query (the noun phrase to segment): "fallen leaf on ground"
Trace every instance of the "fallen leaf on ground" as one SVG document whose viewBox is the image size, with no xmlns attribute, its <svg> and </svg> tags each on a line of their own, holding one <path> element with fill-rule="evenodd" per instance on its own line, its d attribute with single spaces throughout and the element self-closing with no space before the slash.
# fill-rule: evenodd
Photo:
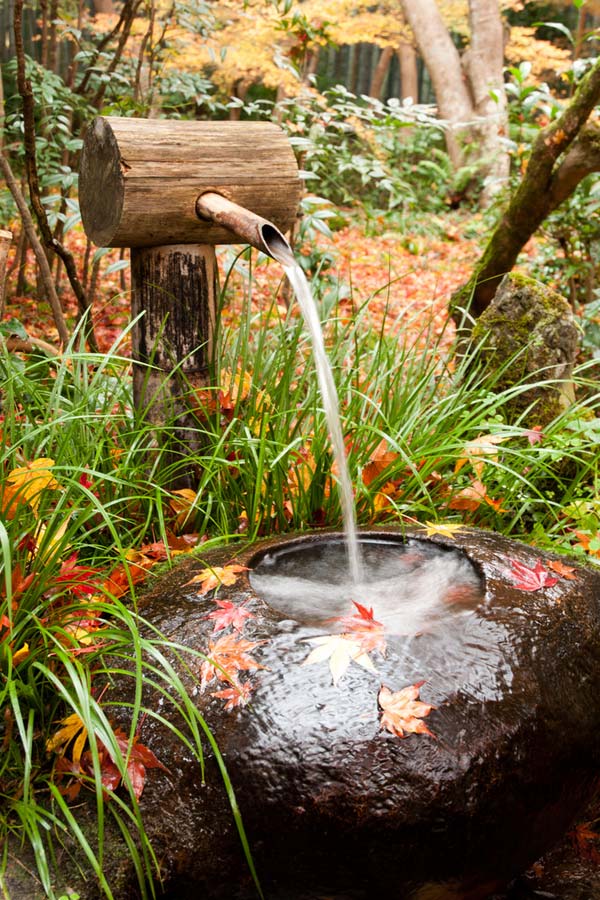
<svg viewBox="0 0 600 900">
<path fill-rule="evenodd" d="M 544 587 L 550 587 L 554 585 L 558 582 L 557 578 L 553 576 L 545 569 L 539 560 L 533 569 L 528 567 L 517 561 L 511 560 L 511 566 L 510 575 L 516 587 L 522 590 L 531 592 L 536 591 Z"/>
<path fill-rule="evenodd" d="M 198 594 L 204 595 L 209 591 L 223 585 L 233 585 L 237 580 L 238 574 L 244 571 L 247 571 L 248 567 L 237 564 L 232 564 L 222 567 L 218 566 L 201 569 L 201 571 L 186 583 L 186 585 L 199 584 Z"/>
<path fill-rule="evenodd" d="M 368 486 L 377 478 L 391 465 L 400 457 L 397 452 L 390 450 L 388 442 L 384 437 L 380 442 L 370 456 L 369 461 L 362 469 L 362 479 L 365 486 Z"/>
<path fill-rule="evenodd" d="M 412 733 L 427 734 L 432 737 L 436 737 L 422 720 L 436 707 L 419 700 L 420 687 L 425 683 L 421 681 L 393 693 L 387 686 L 382 685 L 377 698 L 379 706 L 382 711 L 380 723 L 381 727 L 398 737 L 403 738 Z"/>
<path fill-rule="evenodd" d="M 478 479 L 481 479 L 486 461 L 493 461 L 497 460 L 496 446 L 508 439 L 508 435 L 490 434 L 477 436 L 477 438 L 465 444 L 462 455 L 458 458 L 455 467 L 455 474 L 459 472 L 466 463 L 470 463 Z"/>
<path fill-rule="evenodd" d="M 234 681 L 230 687 L 219 691 L 211 692 L 211 696 L 222 699 L 227 701 L 224 706 L 224 710 L 230 710 L 241 706 L 245 706 L 249 701 L 253 688 L 252 684 L 248 681 L 243 682 L 239 681 Z"/>
<path fill-rule="evenodd" d="M 60 585 L 70 590 L 76 596 L 92 595 L 98 592 L 100 585 L 100 570 L 77 564 L 77 551 L 62 562 L 59 573 L 54 580 L 54 584 Z"/>
<path fill-rule="evenodd" d="M 472 511 L 477 510 L 482 503 L 489 505 L 498 512 L 505 512 L 502 508 L 503 498 L 496 500 L 488 495 L 486 486 L 479 480 L 474 480 L 473 482 L 455 494 L 447 505 L 449 509 Z"/>
<path fill-rule="evenodd" d="M 253 650 L 260 645 L 260 642 L 253 642 L 234 634 L 229 634 L 221 637 L 215 642 L 209 642 L 206 658 L 201 666 L 201 685 L 202 689 L 215 678 L 235 684 L 237 673 L 241 671 L 261 669 L 265 668 L 250 656 Z"/>
<path fill-rule="evenodd" d="M 560 561 L 548 561 L 548 567 L 562 577 L 568 580 L 577 580 L 577 576 L 574 574 L 575 568 L 566 565 Z"/>
<path fill-rule="evenodd" d="M 59 485 L 51 471 L 54 465 L 54 460 L 50 458 L 40 458 L 22 467 L 13 469 L 8 475 L 7 480 L 13 488 L 17 488 L 18 494 L 14 499 L 21 499 L 30 505 L 34 512 L 38 510 L 42 491 L 59 489 Z"/>
<path fill-rule="evenodd" d="M 596 865 L 600 863 L 600 835 L 594 830 L 592 822 L 580 822 L 568 833 L 572 843 L 579 856 L 585 859 L 588 859 Z"/>
<path fill-rule="evenodd" d="M 73 747 L 70 757 L 76 765 L 79 765 L 84 746 L 87 740 L 88 733 L 84 723 L 77 713 L 73 713 L 61 720 L 59 730 L 51 737 L 46 741 L 46 748 L 47 752 L 55 752 L 64 754 L 69 744 L 74 741 Z"/>
<path fill-rule="evenodd" d="M 464 528 L 463 524 L 447 523 L 435 523 L 430 521 L 426 521 L 423 527 L 426 529 L 426 536 L 429 537 L 435 535 L 441 535 L 452 539 L 456 533 Z"/>
<path fill-rule="evenodd" d="M 525 429 L 523 432 L 523 436 L 527 437 L 530 444 L 532 446 L 543 441 L 544 435 L 542 430 L 542 426 L 537 425 L 530 429 Z"/>
<path fill-rule="evenodd" d="M 307 665 L 329 660 L 329 666 L 332 676 L 334 685 L 336 685 L 347 670 L 350 664 L 354 662 L 372 673 L 377 673 L 376 669 L 368 654 L 365 650 L 360 639 L 356 639 L 354 635 L 328 635 L 320 637 L 306 639 L 306 642 L 316 645 L 307 658 L 303 661 L 302 665 Z"/>
<path fill-rule="evenodd" d="M 214 621 L 213 634 L 226 628 L 231 625 L 236 631 L 241 631 L 245 620 L 254 617 L 252 613 L 242 604 L 237 605 L 227 600 L 214 599 L 219 608 L 208 614 L 206 618 Z"/>
</svg>

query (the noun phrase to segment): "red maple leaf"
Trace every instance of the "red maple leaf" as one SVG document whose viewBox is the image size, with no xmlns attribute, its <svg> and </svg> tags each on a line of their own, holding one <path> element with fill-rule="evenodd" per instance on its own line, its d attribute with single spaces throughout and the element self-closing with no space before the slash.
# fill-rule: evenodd
<svg viewBox="0 0 600 900">
<path fill-rule="evenodd" d="M 135 796 L 138 801 L 144 789 L 146 778 L 146 770 L 150 768 L 159 768 L 166 772 L 169 771 L 157 758 L 149 748 L 139 742 L 138 738 L 135 734 L 132 739 L 120 729 L 115 729 L 114 734 L 117 745 L 123 757 L 127 761 L 126 770 Z M 102 786 L 106 791 L 115 791 L 121 783 L 122 779 L 121 773 L 113 758 L 112 753 L 98 740 L 98 757 L 100 762 Z M 93 759 L 90 750 L 82 755 L 82 769 L 93 776 Z"/>
<path fill-rule="evenodd" d="M 254 618 L 253 614 L 246 608 L 244 604 L 237 605 L 227 600 L 222 600 L 215 597 L 214 601 L 219 608 L 208 614 L 205 618 L 214 620 L 213 634 L 226 628 L 231 625 L 235 630 L 242 631 L 245 619 L 250 618 Z"/>
<path fill-rule="evenodd" d="M 378 650 L 385 655 L 386 646 L 384 636 L 384 626 L 374 618 L 373 607 L 369 608 L 353 600 L 357 612 L 351 615 L 336 617 L 331 620 L 340 623 L 345 632 L 350 632 L 353 639 L 359 643 L 364 651 Z"/>
<path fill-rule="evenodd" d="M 533 592 L 545 587 L 550 587 L 554 585 L 558 582 L 557 578 L 553 576 L 545 569 L 539 560 L 533 569 L 526 566 L 518 561 L 510 560 L 512 568 L 509 574 L 516 586 L 521 590 Z"/>
<path fill-rule="evenodd" d="M 55 584 L 65 586 L 77 596 L 92 595 L 98 592 L 100 585 L 99 578 L 100 574 L 99 570 L 84 566 L 77 565 L 77 551 L 66 560 L 62 562 L 59 573 L 54 580 Z"/>
<path fill-rule="evenodd" d="M 535 444 L 543 441 L 544 435 L 541 425 L 537 425 L 530 429 L 525 429 L 522 434 L 527 438 L 531 446 L 535 445 Z"/>
</svg>

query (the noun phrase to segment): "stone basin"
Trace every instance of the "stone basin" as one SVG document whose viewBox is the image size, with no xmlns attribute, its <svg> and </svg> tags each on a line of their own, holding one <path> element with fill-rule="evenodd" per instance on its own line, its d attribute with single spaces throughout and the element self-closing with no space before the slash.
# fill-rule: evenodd
<svg viewBox="0 0 600 900">
<path fill-rule="evenodd" d="M 175 665 L 216 739 L 236 796 L 266 900 L 364 900 L 368 898 L 485 898 L 508 883 L 557 841 L 587 800 L 600 763 L 600 573 L 584 566 L 562 575 L 550 565 L 564 560 L 491 533 L 464 529 L 452 537 L 386 530 L 360 535 L 369 553 L 397 557 L 398 600 L 390 589 L 378 609 L 378 595 L 352 597 L 327 553 L 340 547 L 340 535 L 318 533 L 266 542 L 241 550 L 230 547 L 189 558 L 160 579 L 140 603 L 140 614 L 172 641 L 211 656 L 222 637 L 248 641 L 236 677 L 243 686 L 242 695 L 225 680 L 225 673 L 192 656 Z M 168 730 L 148 718 L 140 736 L 170 771 L 150 770 L 140 806 L 163 868 L 165 898 L 257 898 L 240 845 L 223 782 L 207 743 L 205 781 L 197 763 Z M 401 736 L 385 727 L 379 692 L 383 684 L 392 694 L 417 684 L 420 702 L 433 708 L 420 718 L 426 729 Z M 281 568 L 309 581 L 318 565 L 329 576 L 316 604 L 294 604 L 293 591 L 281 599 L 268 582 Z M 236 583 L 198 594 L 201 583 L 188 583 L 200 570 L 229 564 L 249 567 L 235 572 Z M 220 624 L 218 598 L 242 610 L 237 631 L 231 626 L 212 632 Z M 427 581 L 420 616 L 411 583 L 429 570 L 437 572 L 434 585 Z M 124 898 L 135 897 L 125 855 L 119 865 Z M 109 696 L 116 710 L 129 698 L 127 685 L 116 685 Z M 165 698 L 147 689 L 143 702 L 165 714 Z M 371 641 L 343 644 L 342 633 L 355 640 L 366 632 Z M 413 603 L 409 617 L 401 608 Z"/>
</svg>

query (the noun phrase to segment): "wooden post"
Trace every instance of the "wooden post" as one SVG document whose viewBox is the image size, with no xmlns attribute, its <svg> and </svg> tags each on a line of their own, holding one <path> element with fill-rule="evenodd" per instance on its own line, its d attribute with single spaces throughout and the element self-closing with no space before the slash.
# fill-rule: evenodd
<svg viewBox="0 0 600 900">
<path fill-rule="evenodd" d="M 6 269 L 8 253 L 13 237 L 12 232 L 5 230 L 0 230 L 0 319 L 4 316 L 5 308 L 5 287 Z"/>
<path fill-rule="evenodd" d="M 295 221 L 302 189 L 294 154 L 282 129 L 269 122 L 200 122 L 99 117 L 90 124 L 84 138 L 79 184 L 81 216 L 88 237 L 99 246 L 131 247 L 132 271 L 132 314 L 140 317 L 133 331 L 134 389 L 135 405 L 152 424 L 176 423 L 173 452 L 192 456 L 198 448 L 197 418 L 189 408 L 188 392 L 204 385 L 212 353 L 217 289 L 214 244 L 250 242 L 263 247 L 249 234 L 264 233 L 265 224 L 285 233 Z M 219 195 L 251 212 L 255 229 L 245 228 L 243 215 L 221 221 L 200 217 L 196 201 L 203 195 Z M 236 225 L 241 233 L 229 230 Z"/>
<path fill-rule="evenodd" d="M 132 284 L 132 317 L 137 320 L 132 333 L 134 365 L 133 385 L 135 406 L 150 423 L 157 425 L 172 422 L 175 426 L 169 445 L 170 455 L 191 455 L 200 448 L 197 416 L 192 410 L 198 408 L 198 399 L 193 392 L 205 386 L 212 356 L 217 294 L 217 268 L 214 248 L 206 245 L 168 245 L 148 248 L 133 248 L 131 252 Z"/>
</svg>

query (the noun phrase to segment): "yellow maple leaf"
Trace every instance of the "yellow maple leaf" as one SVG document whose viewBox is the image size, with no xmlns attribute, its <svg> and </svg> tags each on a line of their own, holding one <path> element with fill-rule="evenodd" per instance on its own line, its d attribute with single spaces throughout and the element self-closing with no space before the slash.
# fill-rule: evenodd
<svg viewBox="0 0 600 900">
<path fill-rule="evenodd" d="M 13 654 L 12 659 L 13 665 L 16 666 L 25 659 L 29 656 L 30 650 L 28 643 L 25 643 Z"/>
<path fill-rule="evenodd" d="M 429 537 L 438 534 L 449 538 L 453 538 L 456 532 L 457 532 L 463 528 L 463 524 L 447 523 L 437 523 L 429 521 L 426 521 L 424 526 L 426 530 L 426 536 Z"/>
<path fill-rule="evenodd" d="M 217 566 L 204 568 L 185 585 L 199 584 L 198 593 L 203 595 L 209 591 L 222 585 L 233 585 L 237 580 L 238 574 L 248 569 L 248 567 L 237 564 L 231 564 L 223 567 Z"/>
<path fill-rule="evenodd" d="M 51 471 L 55 460 L 48 458 L 39 458 L 24 466 L 12 470 L 6 480 L 17 490 L 17 494 L 22 500 L 30 505 L 35 513 L 39 509 L 41 491 L 59 489 L 59 485 Z"/>
<path fill-rule="evenodd" d="M 65 751 L 70 743 L 74 741 L 71 757 L 74 763 L 78 766 L 88 735 L 88 733 L 84 723 L 77 713 L 73 713 L 61 720 L 59 730 L 51 737 L 46 741 L 46 748 L 47 752 L 56 752 L 62 755 Z"/>
</svg>

